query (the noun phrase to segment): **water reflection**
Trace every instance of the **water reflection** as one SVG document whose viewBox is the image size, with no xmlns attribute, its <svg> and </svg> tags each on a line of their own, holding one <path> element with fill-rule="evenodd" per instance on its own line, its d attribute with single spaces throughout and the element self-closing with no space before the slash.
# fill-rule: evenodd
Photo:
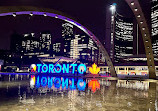
<svg viewBox="0 0 158 111">
<path fill-rule="evenodd" d="M 90 88 L 94 94 L 95 91 L 96 92 L 97 89 L 100 90 L 100 82 L 99 84 L 98 80 L 94 79 L 92 81 L 91 79 L 89 83 L 88 81 L 88 88 Z"/>
<path fill-rule="evenodd" d="M 48 88 L 46 89 L 50 88 L 52 90 L 76 90 L 76 89 L 80 91 L 84 90 L 82 91 L 84 91 L 86 87 L 86 84 L 85 79 L 81 78 L 73 78 L 61 77 L 45 76 L 31 76 L 30 85 L 33 89 L 34 87 L 37 88 L 41 88 L 39 87 Z"/>
<path fill-rule="evenodd" d="M 22 75 L 22 81 L 21 79 L 21 75 L 19 75 L 20 78 L 16 79 L 15 78 L 5 79 L 6 81 L 0 82 L 0 111 L 7 111 L 11 110 L 24 111 L 28 110 L 33 111 L 31 110 L 58 111 L 66 111 L 64 110 L 73 111 L 84 111 L 88 110 L 99 111 L 113 111 L 117 110 L 124 111 L 131 111 L 135 110 L 142 111 L 152 111 L 157 110 L 157 97 L 158 87 L 157 83 L 153 82 L 143 81 L 138 81 L 130 80 L 132 81 L 118 80 L 110 80 L 107 78 L 95 78 L 89 79 L 91 78 L 64 77 L 42 76 L 30 76 L 28 79 L 27 75 Z"/>
</svg>

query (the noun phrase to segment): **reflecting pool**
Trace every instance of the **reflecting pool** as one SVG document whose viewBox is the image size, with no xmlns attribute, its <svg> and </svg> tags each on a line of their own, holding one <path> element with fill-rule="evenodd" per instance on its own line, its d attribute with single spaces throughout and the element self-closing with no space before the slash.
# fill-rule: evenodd
<svg viewBox="0 0 158 111">
<path fill-rule="evenodd" d="M 17 75 L 0 75 L 0 111 L 90 111 L 117 111 L 115 110 L 122 111 L 153 111 L 158 110 L 157 103 L 158 86 L 157 82 L 141 81 L 131 80 L 125 81 L 127 80 L 113 80 L 109 78 L 93 78 L 71 77 L 51 76 Z"/>
</svg>

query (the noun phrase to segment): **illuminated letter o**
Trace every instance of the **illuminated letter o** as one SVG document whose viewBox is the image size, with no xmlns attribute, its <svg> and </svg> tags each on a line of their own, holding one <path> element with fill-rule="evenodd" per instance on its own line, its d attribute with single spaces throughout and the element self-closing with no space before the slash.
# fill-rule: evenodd
<svg viewBox="0 0 158 111">
<path fill-rule="evenodd" d="M 55 70 L 56 73 L 60 73 L 62 69 L 62 68 L 60 64 L 57 64 Z M 57 70 L 57 67 L 59 67 L 59 70 Z"/>
<path fill-rule="evenodd" d="M 46 73 L 48 71 L 48 67 L 45 63 L 42 67 L 42 72 Z M 44 66 L 46 69 L 44 71 Z"/>
<path fill-rule="evenodd" d="M 78 67 L 78 71 L 80 74 L 84 74 L 82 73 L 86 72 L 86 66 L 84 64 L 80 64 Z M 82 70 L 83 70 L 83 71 L 82 72 Z"/>
</svg>

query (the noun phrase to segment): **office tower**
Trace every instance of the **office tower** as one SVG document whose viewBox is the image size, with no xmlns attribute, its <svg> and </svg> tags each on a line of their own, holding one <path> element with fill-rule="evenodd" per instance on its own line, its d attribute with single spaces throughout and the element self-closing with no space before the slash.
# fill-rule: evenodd
<svg viewBox="0 0 158 111">
<path fill-rule="evenodd" d="M 152 0 L 151 5 L 151 25 L 152 31 L 151 29 L 152 43 L 152 47 L 154 56 L 157 56 L 158 54 L 158 36 L 157 38 L 158 34 L 158 1 L 156 0 Z"/>
<path fill-rule="evenodd" d="M 112 61 L 112 62 L 116 63 L 120 63 L 120 60 L 125 57 L 134 55 L 133 54 L 133 40 L 134 32 L 133 34 L 134 29 L 133 20 L 132 18 L 128 18 L 121 15 L 117 13 L 116 8 L 116 4 L 114 4 L 110 6 L 111 14 L 109 10 L 107 14 L 108 16 L 107 21 L 112 21 L 109 23 L 107 23 L 106 28 L 106 33 L 107 38 L 111 38 L 109 39 L 105 39 L 111 42 L 110 43 L 106 43 L 106 47 L 108 50 L 110 57 Z"/>
<path fill-rule="evenodd" d="M 51 42 L 52 44 L 51 39 L 51 35 L 50 31 L 44 31 L 40 33 L 40 50 L 45 53 L 49 53 L 47 52 L 50 51 L 51 47 Z"/>
<path fill-rule="evenodd" d="M 96 61 L 94 60 L 98 61 L 95 59 L 99 59 L 96 57 L 96 52 L 97 52 L 98 55 L 98 51 L 95 50 L 98 50 L 98 48 L 92 39 L 88 36 L 84 34 L 76 34 L 74 39 L 72 40 L 71 41 L 70 53 L 70 57 L 76 59 L 80 59 L 90 61 Z"/>
<path fill-rule="evenodd" d="M 133 54 L 133 19 L 123 17 L 117 14 L 115 16 L 115 23 L 114 32 L 115 30 L 114 35 L 114 62 L 119 62 L 120 59 L 125 57 L 132 56 Z"/>
<path fill-rule="evenodd" d="M 71 40 L 75 39 L 74 38 L 73 29 L 73 25 L 69 23 L 63 23 L 62 26 L 62 36 L 64 43 L 64 56 L 69 57 L 70 57 L 70 48 Z"/>
<path fill-rule="evenodd" d="M 70 48 L 70 58 L 77 59 L 79 58 L 79 51 L 78 42 L 79 38 L 77 37 L 80 35 L 75 35 L 75 37 L 72 41 L 71 39 Z"/>
<path fill-rule="evenodd" d="M 69 23 L 65 23 L 63 24 L 62 25 L 62 37 L 64 41 L 64 56 L 69 57 L 74 59 L 78 59 L 86 61 L 94 61 L 98 62 L 98 55 L 99 53 L 98 48 L 93 40 L 83 32 L 76 30 L 78 29 L 71 24 Z"/>
<path fill-rule="evenodd" d="M 32 34 L 24 34 L 24 36 L 22 40 L 22 51 L 20 52 L 25 53 L 34 53 L 39 52 L 39 40 L 37 37 L 36 39 L 34 33 L 30 33 Z"/>
<path fill-rule="evenodd" d="M 53 46 L 53 50 L 55 53 L 59 53 L 61 50 L 61 43 L 54 43 Z"/>
</svg>

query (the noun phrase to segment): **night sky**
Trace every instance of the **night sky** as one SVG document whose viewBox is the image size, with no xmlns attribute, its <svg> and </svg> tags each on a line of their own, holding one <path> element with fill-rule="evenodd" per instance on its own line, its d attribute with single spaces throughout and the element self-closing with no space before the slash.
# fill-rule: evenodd
<svg viewBox="0 0 158 111">
<path fill-rule="evenodd" d="M 100 40 L 100 41 L 105 40 L 106 30 L 106 19 L 106 13 L 107 13 L 109 9 L 109 5 L 113 3 L 117 3 L 117 12 L 118 12 L 123 15 L 129 17 L 133 17 L 133 15 L 127 4 L 122 0 L 0 0 L 0 6 L 34 6 L 46 8 L 50 8 L 61 12 L 73 18 L 83 25 L 90 29 Z M 10 38 L 11 34 L 15 31 L 17 31 L 17 33 L 26 33 L 33 32 L 38 33 L 43 30 L 50 30 L 52 33 L 53 38 L 57 38 L 62 35 L 61 34 L 60 29 L 61 31 L 61 25 L 62 21 L 47 17 L 37 16 L 30 17 L 29 15 L 21 15 L 14 18 L 13 16 L 1 17 L 0 18 L 0 49 L 9 49 L 9 47 L 8 43 L 10 42 Z M 146 16 L 149 24 L 150 21 L 150 0 L 138 0 L 140 1 Z"/>
<path fill-rule="evenodd" d="M 0 41 L 0 48 L 4 49 L 8 49 L 10 48 L 10 44 L 11 36 L 13 33 L 24 34 L 33 32 L 35 33 L 35 37 L 40 37 L 40 32 L 43 31 L 51 31 L 52 38 L 52 42 L 56 41 L 55 40 L 60 38 L 61 37 L 62 23 L 64 22 L 58 19 L 48 17 L 40 16 L 33 16 L 25 15 L 21 15 L 16 17 L 11 16 L 1 17 L 0 30 L 1 28 Z"/>
</svg>

